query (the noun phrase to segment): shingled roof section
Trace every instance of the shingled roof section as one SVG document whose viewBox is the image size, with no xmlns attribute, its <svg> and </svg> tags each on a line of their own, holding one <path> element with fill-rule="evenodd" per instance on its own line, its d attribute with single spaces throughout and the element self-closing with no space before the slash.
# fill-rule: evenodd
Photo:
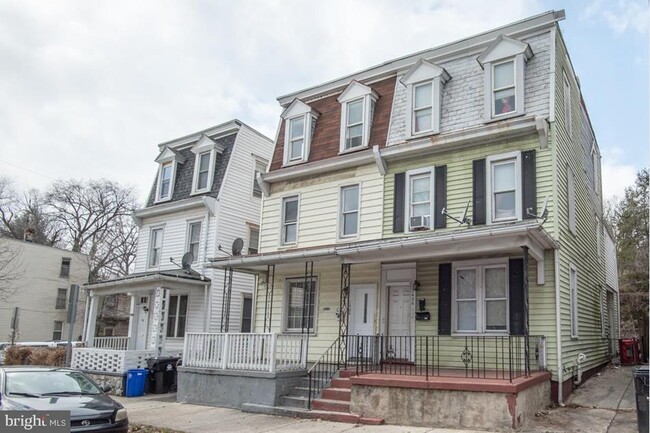
<svg viewBox="0 0 650 433">
<path fill-rule="evenodd" d="M 157 174 L 147 202 L 147 207 L 150 207 L 190 198 L 191 196 L 195 160 L 195 156 L 191 151 L 191 145 L 177 151 L 185 158 L 185 162 L 181 164 L 177 164 L 177 170 L 175 176 L 173 194 L 171 200 L 160 203 L 154 203 L 156 188 L 158 181 Z M 211 137 L 214 141 L 223 145 L 225 149 L 223 153 L 217 155 L 214 170 L 214 175 L 212 188 L 207 192 L 193 196 L 202 196 L 204 195 L 217 198 L 221 185 L 222 184 L 237 134 L 236 133 L 228 136 L 216 139 Z"/>
<path fill-rule="evenodd" d="M 337 99 L 344 89 L 343 87 L 337 94 L 310 102 L 305 101 L 311 107 L 321 113 L 316 123 L 310 148 L 309 162 L 327 159 L 337 156 L 339 152 L 340 138 L 341 106 Z M 380 148 L 385 146 L 388 132 L 396 78 L 392 77 L 372 84 L 366 84 L 379 94 L 375 109 L 371 130 L 369 143 L 370 147 L 377 144 Z M 285 126 L 286 122 L 282 122 L 280 128 L 270 170 L 277 170 L 282 167 L 284 150 Z"/>
</svg>

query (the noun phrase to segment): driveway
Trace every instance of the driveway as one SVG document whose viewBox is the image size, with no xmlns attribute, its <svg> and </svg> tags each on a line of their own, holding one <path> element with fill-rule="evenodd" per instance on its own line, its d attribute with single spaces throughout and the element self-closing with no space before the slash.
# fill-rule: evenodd
<svg viewBox="0 0 650 433">
<path fill-rule="evenodd" d="M 326 433 L 348 432 L 361 433 L 407 433 L 473 433 L 468 430 L 404 427 L 391 425 L 375 426 L 357 426 L 350 424 L 245 413 L 235 409 L 222 408 L 175 403 L 175 394 L 167 395 L 149 395 L 137 398 L 116 397 L 127 407 L 131 423 L 151 425 L 191 433 L 265 432 Z M 573 392 L 564 406 L 543 411 L 521 431 L 533 433 L 637 433 L 635 398 L 632 367 L 617 368 L 607 367 L 600 375 L 593 377 Z"/>
</svg>

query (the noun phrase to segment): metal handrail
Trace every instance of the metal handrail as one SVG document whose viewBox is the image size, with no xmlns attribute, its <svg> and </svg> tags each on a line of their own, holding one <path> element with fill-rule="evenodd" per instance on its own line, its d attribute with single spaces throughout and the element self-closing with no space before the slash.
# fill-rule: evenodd
<svg viewBox="0 0 650 433">
<path fill-rule="evenodd" d="M 339 351 L 339 347 L 340 337 L 333 342 L 323 354 L 312 366 L 308 371 L 309 384 L 308 399 L 308 408 L 310 411 L 313 398 L 320 393 L 336 374 L 340 368 L 341 364 L 341 357 Z M 324 366 L 330 366 L 325 370 L 318 370 L 317 367 L 322 367 Z M 315 375 L 320 383 L 316 386 L 314 379 Z M 334 354 L 332 352 L 336 350 L 335 356 L 336 356 L 335 362 L 326 362 L 329 361 L 333 361 Z"/>
</svg>

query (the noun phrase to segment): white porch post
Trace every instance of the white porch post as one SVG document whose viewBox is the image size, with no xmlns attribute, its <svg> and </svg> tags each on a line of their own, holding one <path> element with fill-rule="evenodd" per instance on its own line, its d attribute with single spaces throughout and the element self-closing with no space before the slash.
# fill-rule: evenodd
<svg viewBox="0 0 650 433">
<path fill-rule="evenodd" d="M 127 337 L 128 335 L 127 350 L 135 350 L 135 330 L 137 321 L 136 314 L 136 298 L 135 294 L 131 293 L 127 293 L 131 300 L 130 305 L 128 332 Z"/>
<path fill-rule="evenodd" d="M 88 316 L 87 326 L 86 333 L 86 342 L 89 347 L 94 347 L 94 342 L 95 332 L 97 312 L 98 312 L 99 296 L 91 292 L 90 296 L 90 306 Z"/>
<path fill-rule="evenodd" d="M 153 314 L 150 320 L 150 336 L 148 344 L 148 349 L 157 351 L 159 357 L 164 349 L 164 345 L 166 324 L 166 311 L 169 300 L 168 299 L 168 290 L 162 287 L 157 287 L 155 291 L 153 307 Z"/>
</svg>

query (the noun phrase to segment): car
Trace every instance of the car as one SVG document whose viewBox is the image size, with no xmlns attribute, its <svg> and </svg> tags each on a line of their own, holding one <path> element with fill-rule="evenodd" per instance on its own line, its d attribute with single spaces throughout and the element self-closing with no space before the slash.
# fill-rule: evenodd
<svg viewBox="0 0 650 433">
<path fill-rule="evenodd" d="M 25 366 L 0 366 L 0 411 L 11 410 L 70 411 L 71 432 L 128 433 L 128 418 L 126 409 L 107 394 L 111 386 L 101 387 L 81 371 L 69 368 Z"/>
</svg>

